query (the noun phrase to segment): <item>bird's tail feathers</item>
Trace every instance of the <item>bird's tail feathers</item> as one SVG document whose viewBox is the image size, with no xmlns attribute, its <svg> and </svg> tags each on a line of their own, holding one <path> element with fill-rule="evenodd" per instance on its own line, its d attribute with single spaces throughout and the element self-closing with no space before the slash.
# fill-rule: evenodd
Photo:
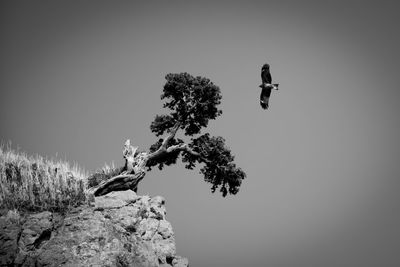
<svg viewBox="0 0 400 267">
<path fill-rule="evenodd" d="M 272 84 L 272 85 L 275 90 L 279 90 L 279 87 L 278 89 L 279 85 L 280 84 Z"/>
</svg>

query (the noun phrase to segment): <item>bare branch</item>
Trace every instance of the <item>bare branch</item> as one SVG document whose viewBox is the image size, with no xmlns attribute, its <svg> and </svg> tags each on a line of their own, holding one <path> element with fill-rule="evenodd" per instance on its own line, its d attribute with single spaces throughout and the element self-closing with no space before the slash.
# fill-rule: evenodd
<svg viewBox="0 0 400 267">
<path fill-rule="evenodd" d="M 124 145 L 123 153 L 123 157 L 124 157 L 126 161 L 125 164 L 125 169 L 127 172 L 128 173 L 132 173 L 134 169 L 135 159 L 135 154 L 138 147 L 136 147 L 132 146 L 129 139 L 127 139 Z"/>
</svg>

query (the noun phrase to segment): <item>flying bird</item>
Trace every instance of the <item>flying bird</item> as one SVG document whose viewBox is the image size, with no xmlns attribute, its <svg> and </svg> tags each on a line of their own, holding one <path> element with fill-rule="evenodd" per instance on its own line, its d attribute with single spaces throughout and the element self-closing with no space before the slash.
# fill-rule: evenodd
<svg viewBox="0 0 400 267">
<path fill-rule="evenodd" d="M 262 84 L 258 87 L 262 87 L 260 98 L 260 104 L 263 109 L 268 109 L 269 105 L 269 100 L 271 93 L 272 89 L 278 90 L 278 88 L 279 84 L 272 84 L 272 79 L 270 71 L 270 67 L 269 64 L 265 64 L 262 66 L 261 73 Z"/>
</svg>

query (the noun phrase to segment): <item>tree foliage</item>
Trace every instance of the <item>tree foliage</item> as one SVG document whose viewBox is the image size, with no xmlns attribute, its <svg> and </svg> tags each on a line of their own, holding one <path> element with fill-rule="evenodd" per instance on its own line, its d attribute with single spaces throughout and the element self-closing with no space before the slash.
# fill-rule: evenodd
<svg viewBox="0 0 400 267">
<path fill-rule="evenodd" d="M 176 121 L 181 123 L 181 128 L 185 130 L 185 135 L 191 136 L 199 133 L 202 127 L 206 127 L 210 119 L 214 119 L 223 113 L 217 107 L 221 102 L 221 93 L 219 87 L 213 84 L 209 79 L 198 76 L 194 77 L 187 73 L 182 73 L 178 74 L 169 74 L 165 77 L 167 81 L 163 89 L 162 100 L 167 100 L 162 107 L 170 109 L 170 114 L 166 115 L 157 115 L 155 119 L 151 125 L 151 129 L 157 136 L 162 135 L 164 131 L 175 125 Z"/>
<path fill-rule="evenodd" d="M 230 149 L 226 147 L 224 138 L 219 136 L 217 137 L 211 136 L 207 133 L 195 139 L 192 139 L 192 142 L 188 145 L 197 153 L 201 156 L 193 156 L 193 154 L 185 153 L 182 160 L 183 162 L 187 163 L 185 167 L 192 170 L 195 166 L 196 162 L 206 164 L 199 170 L 204 176 L 205 181 L 210 183 L 213 185 L 211 189 L 213 194 L 217 188 L 220 187 L 220 191 L 225 198 L 228 192 L 231 194 L 236 194 L 239 190 L 242 181 L 245 177 L 245 173 L 239 168 L 238 168 L 234 162 L 234 157 L 231 153 Z"/>
<path fill-rule="evenodd" d="M 209 79 L 200 76 L 194 77 L 188 73 L 166 74 L 166 80 L 161 97 L 165 102 L 163 107 L 169 110 L 169 114 L 157 115 L 150 126 L 151 131 L 158 137 L 166 133 L 172 134 L 172 138 L 168 140 L 168 149 L 159 157 L 148 161 L 147 166 L 150 171 L 152 167 L 157 166 L 160 170 L 166 165 L 175 164 L 180 156 L 188 169 L 192 169 L 198 164 L 204 164 L 200 169 L 200 173 L 204 175 L 204 180 L 212 184 L 211 191 L 214 193 L 218 187 L 224 198 L 228 193 L 235 194 L 238 192 L 242 181 L 245 177 L 245 173 L 234 163 L 234 157 L 231 153 L 230 149 L 225 145 L 225 139 L 221 137 L 214 137 L 207 133 L 200 135 L 202 128 L 207 127 L 209 120 L 216 118 L 223 113 L 218 107 L 222 98 L 220 88 L 212 83 Z M 175 127 L 179 127 L 190 140 L 187 142 L 175 137 L 175 132 L 171 131 Z M 157 142 L 150 147 L 150 154 L 161 148 L 165 140 L 160 138 Z"/>
</svg>

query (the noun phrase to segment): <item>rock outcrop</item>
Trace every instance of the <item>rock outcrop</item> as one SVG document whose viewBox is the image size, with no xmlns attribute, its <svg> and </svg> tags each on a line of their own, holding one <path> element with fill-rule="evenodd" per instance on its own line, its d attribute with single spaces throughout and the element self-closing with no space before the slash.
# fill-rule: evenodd
<svg viewBox="0 0 400 267">
<path fill-rule="evenodd" d="M 171 224 L 166 220 L 165 200 L 161 197 L 137 196 L 135 192 L 128 190 L 113 192 L 95 199 L 91 206 L 84 206 L 73 209 L 65 215 L 54 213 L 48 211 L 32 214 L 28 214 L 20 218 L 8 214 L 0 217 L 0 266 L 114 266 L 123 267 L 127 266 L 142 267 L 188 267 L 188 259 L 176 255 L 176 249 L 174 235 Z"/>
</svg>

